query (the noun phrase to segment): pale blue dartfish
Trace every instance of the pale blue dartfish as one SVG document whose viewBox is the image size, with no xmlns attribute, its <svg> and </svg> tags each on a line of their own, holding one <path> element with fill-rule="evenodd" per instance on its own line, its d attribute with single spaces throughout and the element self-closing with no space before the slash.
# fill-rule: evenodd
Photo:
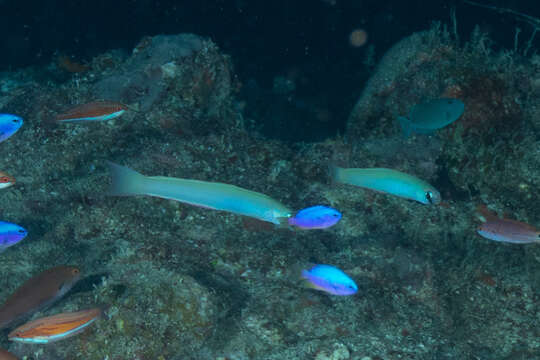
<svg viewBox="0 0 540 360">
<path fill-rule="evenodd" d="M 408 199 L 414 200 L 424 204 L 436 204 L 440 203 L 441 199 L 440 193 L 430 184 L 420 179 L 405 173 L 391 169 L 383 168 L 346 168 L 334 167 L 332 170 L 332 177 L 336 182 L 348 184 L 366 188 L 385 193 L 387 193 Z"/>
<path fill-rule="evenodd" d="M 158 176 L 145 176 L 129 168 L 108 161 L 112 177 L 111 195 L 146 195 L 175 200 L 185 203 L 211 209 L 220 210 L 251 217 L 276 224 L 280 224 L 286 221 L 291 215 L 291 210 L 279 202 L 266 195 L 229 184 L 188 179 Z"/>
<path fill-rule="evenodd" d="M 420 103 L 414 106 L 407 117 L 399 116 L 398 120 L 402 128 L 404 136 L 407 137 L 413 132 L 420 133 L 429 133 L 446 126 L 458 119 L 464 113 L 464 104 L 461 100 L 452 98 L 439 98 Z"/>
</svg>

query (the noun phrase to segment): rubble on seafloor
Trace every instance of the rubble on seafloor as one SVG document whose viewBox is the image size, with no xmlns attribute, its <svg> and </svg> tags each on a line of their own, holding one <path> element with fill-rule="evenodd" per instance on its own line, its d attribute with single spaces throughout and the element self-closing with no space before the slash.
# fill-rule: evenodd
<svg viewBox="0 0 540 360">
<path fill-rule="evenodd" d="M 538 134 L 539 58 L 491 51 L 480 33 L 462 46 L 438 26 L 405 38 L 384 56 L 353 111 L 343 138 L 292 146 L 245 131 L 242 116 L 234 106 L 236 84 L 231 60 L 209 40 L 191 34 L 145 37 L 130 55 L 115 51 L 101 55 L 62 82 L 55 81 L 61 68 L 33 69 L 1 74 L 3 84 L 0 94 L 1 111 L 23 115 L 26 124 L 16 136 L 1 144 L 4 169 L 17 177 L 17 186 L 1 193 L 3 200 L 2 218 L 24 225 L 29 231 L 28 239 L 1 255 L 2 280 L 0 299 L 4 299 L 31 274 L 56 264 L 77 264 L 84 278 L 68 297 L 45 313 L 75 310 L 94 304 L 106 304 L 108 314 L 85 333 L 50 346 L 11 345 L 3 335 L 0 344 L 22 358 L 48 359 L 236 359 L 529 359 L 540 357 L 539 308 L 540 246 L 518 246 L 491 242 L 476 235 L 475 207 L 483 203 L 514 218 L 539 226 L 540 141 Z M 108 181 L 105 160 L 112 160 L 147 174 L 226 182 L 266 194 L 295 209 L 322 203 L 336 207 L 344 214 L 341 223 L 326 231 L 296 231 L 229 214 L 150 197 L 122 198 L 104 196 Z M 417 175 L 437 186 L 443 195 L 443 205 L 431 207 L 345 185 L 332 184 L 326 170 L 331 163 L 352 167 L 389 167 Z M 456 123 L 434 134 L 402 139 L 396 119 L 423 98 L 457 96 L 465 102 L 465 114 Z M 335 264 L 354 277 L 360 291 L 353 297 L 333 297 L 300 287 L 292 270 L 307 262 Z M 73 105 L 98 99 L 121 101 L 133 109 L 118 119 L 100 123 L 55 124 L 53 115 Z"/>
</svg>

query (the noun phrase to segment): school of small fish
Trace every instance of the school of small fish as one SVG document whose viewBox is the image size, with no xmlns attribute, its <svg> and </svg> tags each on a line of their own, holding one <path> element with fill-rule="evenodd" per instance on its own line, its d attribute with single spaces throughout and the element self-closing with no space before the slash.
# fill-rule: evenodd
<svg viewBox="0 0 540 360">
<path fill-rule="evenodd" d="M 336 225 L 342 218 L 340 210 L 324 205 L 310 206 L 295 213 L 285 205 L 266 195 L 230 184 L 159 176 L 145 176 L 127 167 L 108 162 L 112 181 L 108 195 L 120 196 L 143 195 L 165 198 L 209 209 L 224 211 L 257 219 L 278 225 L 306 230 L 325 229 Z M 8 328 L 62 298 L 81 278 L 80 270 L 74 266 L 59 266 L 45 270 L 30 278 L 8 297 L 0 308 L 0 330 Z M 393 169 L 381 168 L 343 168 L 332 165 L 330 176 L 336 183 L 347 184 L 415 201 L 427 205 L 438 205 L 441 201 L 441 195 L 432 185 L 414 176 Z M 8 340 L 24 343 L 44 344 L 68 338 L 81 332 L 102 316 L 103 310 L 98 307 L 84 310 L 57 314 L 36 319 L 19 326 L 9 332 Z M 457 120 L 465 110 L 465 104 L 459 99 L 440 98 L 423 102 L 414 106 L 407 117 L 397 117 L 404 136 L 408 137 L 412 133 L 429 133 L 446 126 Z M 482 224 L 477 229 L 478 234 L 490 240 L 515 244 L 540 243 L 540 231 L 528 224 L 494 215 L 486 209 L 480 208 Z M 306 287 L 337 296 L 348 296 L 358 293 L 358 287 L 351 277 L 335 266 L 323 264 L 306 264 L 297 275 Z M 56 116 L 56 120 L 61 123 L 93 121 L 104 121 L 119 117 L 129 108 L 125 105 L 110 101 L 97 101 L 78 105 Z M 19 225 L 0 220 L 0 253 L 22 241 L 27 235 L 27 231 Z M 12 114 L 0 114 L 0 142 L 7 139 L 19 130 L 23 123 L 23 118 Z M 0 171 L 0 190 L 15 185 L 15 178 Z M 0 349 L 0 360 L 18 359 L 5 350 Z"/>
</svg>

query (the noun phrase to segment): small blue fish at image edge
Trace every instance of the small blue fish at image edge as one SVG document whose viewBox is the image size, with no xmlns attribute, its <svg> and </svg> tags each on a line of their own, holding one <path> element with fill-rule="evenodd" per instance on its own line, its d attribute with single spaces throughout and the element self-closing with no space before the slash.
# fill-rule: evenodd
<svg viewBox="0 0 540 360">
<path fill-rule="evenodd" d="M 27 230 L 18 225 L 8 222 L 0 221 L 0 254 L 7 249 L 7 248 L 16 244 L 25 238 L 27 234 Z"/>
<path fill-rule="evenodd" d="M 320 264 L 316 265 L 312 265 L 309 269 L 302 269 L 301 276 L 305 281 L 307 287 L 326 292 L 333 295 L 346 296 L 355 294 L 358 290 L 356 283 L 346 274 L 341 270 L 333 266 Z"/>
<path fill-rule="evenodd" d="M 21 127 L 23 123 L 23 119 L 17 115 L 9 114 L 0 114 L 0 142 L 4 141 L 16 132 Z"/>
<path fill-rule="evenodd" d="M 337 210 L 333 208 L 321 205 L 317 205 L 300 210 L 295 216 L 288 219 L 289 225 L 304 229 L 322 229 L 330 227 L 336 224 L 340 221 L 342 214 Z"/>
</svg>

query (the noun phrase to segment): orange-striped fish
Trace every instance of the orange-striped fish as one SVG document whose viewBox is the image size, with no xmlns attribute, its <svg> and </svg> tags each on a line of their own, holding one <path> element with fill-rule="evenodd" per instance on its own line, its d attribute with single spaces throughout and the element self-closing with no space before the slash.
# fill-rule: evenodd
<svg viewBox="0 0 540 360">
<path fill-rule="evenodd" d="M 85 329 L 102 315 L 102 311 L 99 307 L 85 310 L 76 312 L 62 313 L 52 316 L 41 318 L 27 323 L 17 328 L 8 334 L 8 340 L 26 343 L 50 343 L 70 337 L 79 333 Z"/>
<path fill-rule="evenodd" d="M 15 178 L 8 174 L 3 172 L 0 172 L 0 189 L 4 189 L 9 187 L 15 184 L 16 181 Z"/>
<path fill-rule="evenodd" d="M 481 206 L 476 209 L 483 216 L 479 219 L 483 222 L 481 223 L 477 230 L 478 234 L 488 239 L 496 241 L 519 244 L 534 243 L 540 243 L 540 230 L 526 223 L 506 218 L 500 218 L 492 213 L 485 206 Z"/>
<path fill-rule="evenodd" d="M 127 106 L 121 103 L 109 101 L 96 101 L 91 103 L 82 104 L 68 110 L 67 111 L 56 116 L 56 121 L 61 122 L 93 121 L 103 121 L 112 119 L 120 116 L 127 110 Z"/>
<path fill-rule="evenodd" d="M 18 360 L 18 358 L 11 353 L 6 350 L 0 348 L 0 360 Z"/>
</svg>

